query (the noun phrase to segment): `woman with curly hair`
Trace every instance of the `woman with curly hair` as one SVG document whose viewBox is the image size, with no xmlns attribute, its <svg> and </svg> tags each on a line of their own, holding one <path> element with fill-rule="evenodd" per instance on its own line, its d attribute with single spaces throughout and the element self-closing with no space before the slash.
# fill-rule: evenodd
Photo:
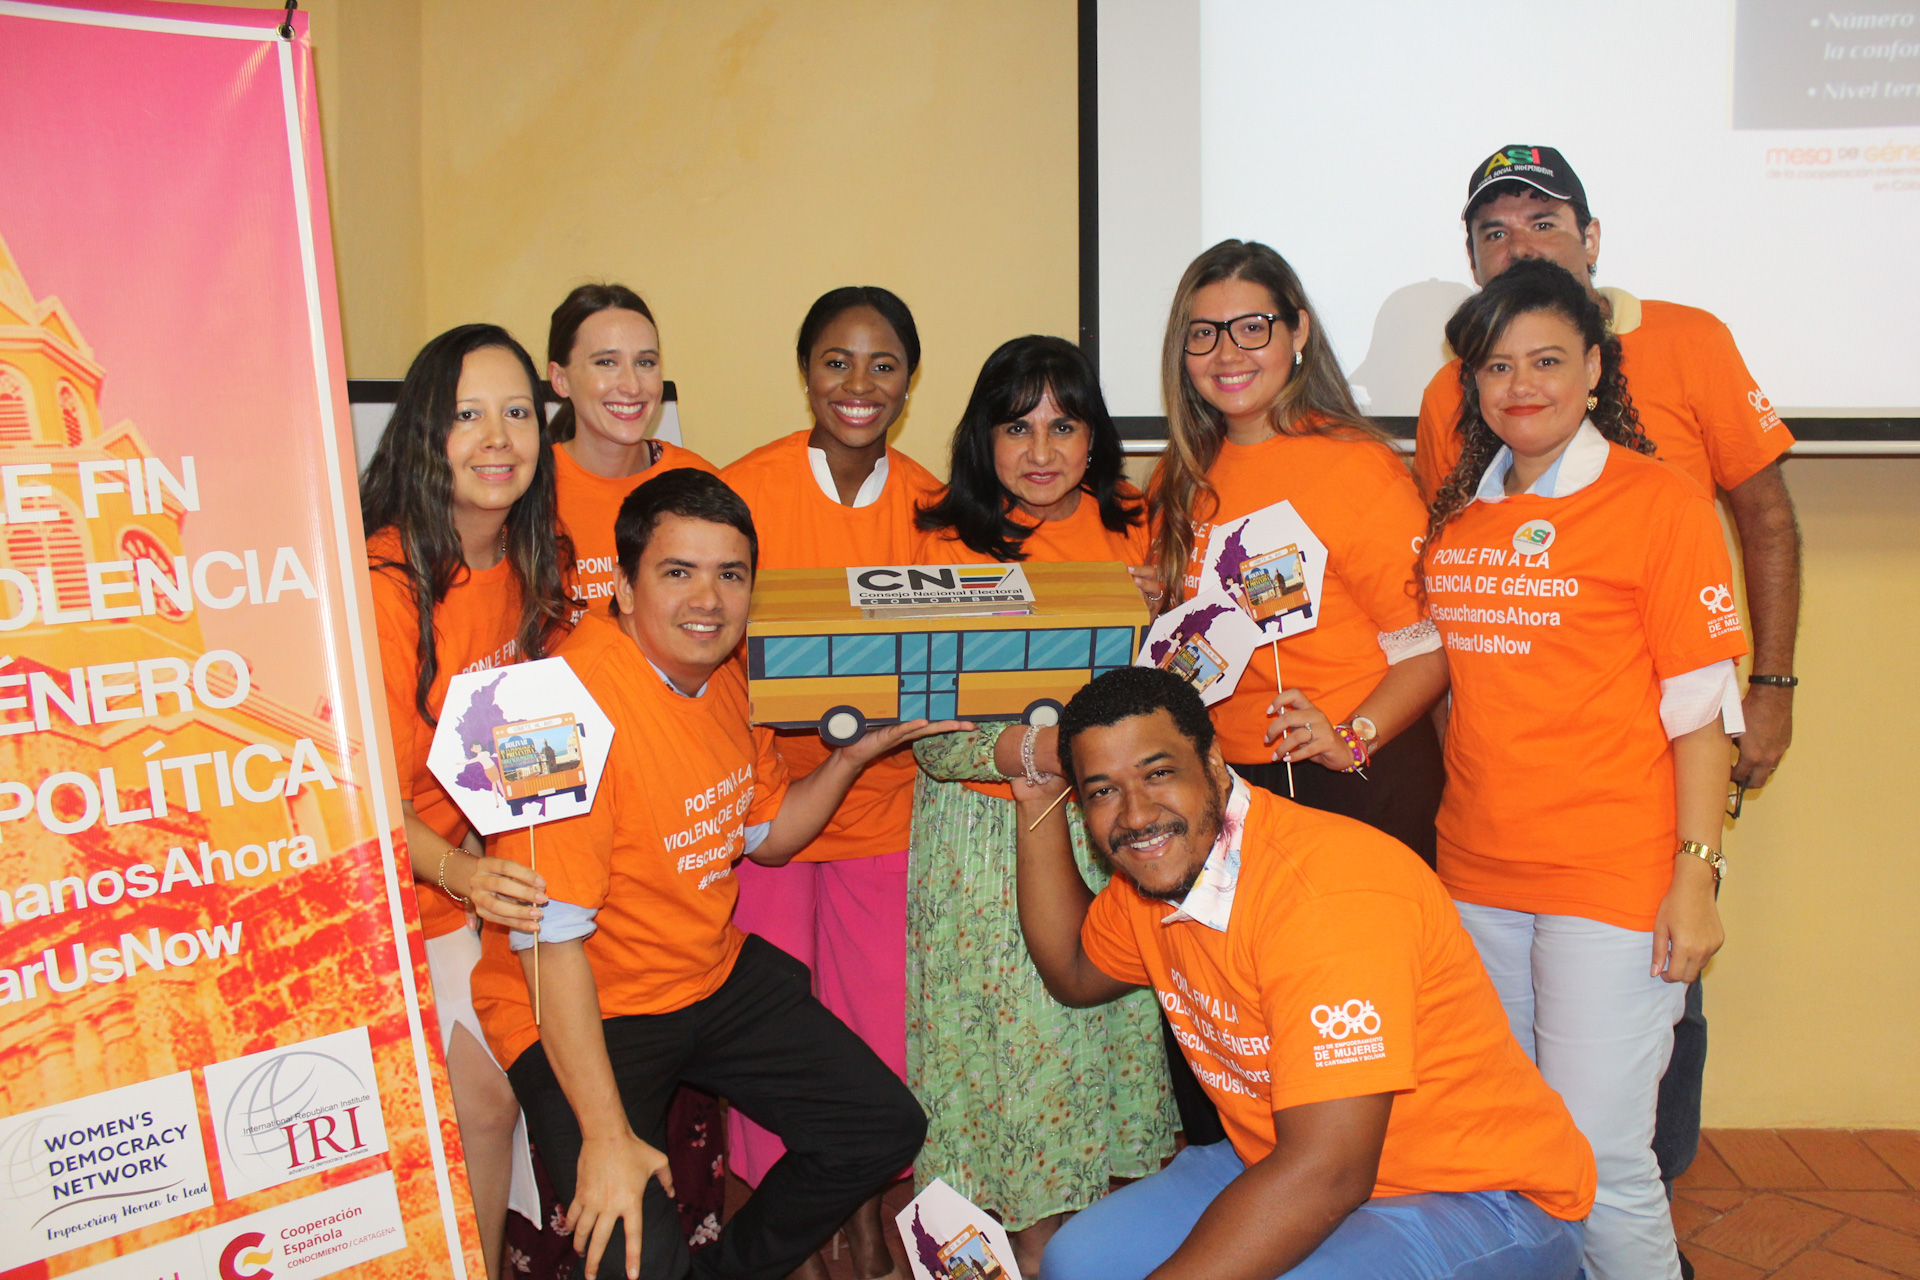
<svg viewBox="0 0 1920 1280">
<path fill-rule="evenodd" d="M 1438 819 L 1438 868 L 1504 1002 L 1515 1034 L 1594 1147 L 1600 1189 L 1585 1235 L 1585 1272 L 1597 1280 L 1682 1274 L 1652 1141 L 1657 1093 L 1688 984 L 1725 940 L 1714 899 L 1724 862 L 1717 850 L 1732 758 L 1729 734 L 1742 730 L 1734 661 L 1746 651 L 1720 526 L 1711 505 L 1683 473 L 1654 459 L 1621 371 L 1620 347 L 1585 288 L 1560 265 L 1535 259 L 1514 264 L 1454 313 L 1445 334 L 1461 361 L 1461 457 L 1437 491 L 1421 556 L 1425 592 L 1451 668 L 1453 699 L 1446 743 L 1447 784 Z"/>
</svg>

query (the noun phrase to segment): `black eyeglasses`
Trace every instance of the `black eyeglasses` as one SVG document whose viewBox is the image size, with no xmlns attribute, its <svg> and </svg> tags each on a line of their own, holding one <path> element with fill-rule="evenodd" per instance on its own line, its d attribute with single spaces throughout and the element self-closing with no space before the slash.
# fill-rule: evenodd
<svg viewBox="0 0 1920 1280">
<path fill-rule="evenodd" d="M 1734 782 L 1729 793 L 1726 812 L 1729 819 L 1738 819 L 1741 815 L 1747 787 L 1746 783 Z"/>
<path fill-rule="evenodd" d="M 1222 330 L 1226 332 L 1237 347 L 1249 351 L 1261 349 L 1270 344 L 1279 315 L 1267 313 L 1251 313 L 1223 321 L 1196 319 L 1189 322 L 1183 349 L 1187 355 L 1204 356 L 1215 350 Z"/>
</svg>

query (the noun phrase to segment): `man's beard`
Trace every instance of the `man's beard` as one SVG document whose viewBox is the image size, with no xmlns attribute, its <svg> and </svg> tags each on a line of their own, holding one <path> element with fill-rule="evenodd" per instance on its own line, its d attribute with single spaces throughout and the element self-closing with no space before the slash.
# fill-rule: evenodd
<svg viewBox="0 0 1920 1280">
<path fill-rule="evenodd" d="M 1156 891 L 1143 886 L 1110 851 L 1132 843 L 1152 839 L 1162 835 L 1175 836 L 1188 835 L 1190 828 L 1185 819 L 1175 818 L 1169 821 L 1137 829 L 1123 829 L 1112 832 L 1108 846 L 1108 861 L 1127 878 L 1142 895 L 1176 905 L 1182 902 L 1195 886 L 1205 867 L 1205 857 L 1178 886 L 1165 890 Z M 1203 834 L 1209 832 L 1205 846 L 1209 853 L 1224 824 L 1224 808 L 1218 797 L 1210 794 L 1203 817 Z"/>
</svg>

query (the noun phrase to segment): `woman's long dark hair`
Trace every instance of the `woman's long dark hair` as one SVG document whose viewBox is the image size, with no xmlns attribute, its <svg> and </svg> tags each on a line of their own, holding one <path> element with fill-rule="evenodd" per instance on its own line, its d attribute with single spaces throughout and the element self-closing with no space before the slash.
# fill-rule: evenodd
<svg viewBox="0 0 1920 1280">
<path fill-rule="evenodd" d="M 1421 551 L 1421 563 L 1448 523 L 1472 501 L 1483 474 L 1503 444 L 1482 416 L 1476 374 L 1513 321 L 1526 314 L 1549 312 L 1561 316 L 1582 336 L 1583 352 L 1598 347 L 1601 353 L 1601 378 L 1593 393 L 1599 404 L 1586 415 L 1607 440 L 1643 454 L 1652 455 L 1656 448 L 1644 433 L 1621 366 L 1620 341 L 1608 331 L 1599 303 L 1579 280 L 1561 266 L 1543 259 L 1523 259 L 1512 264 L 1478 293 L 1465 300 L 1445 325 L 1446 340 L 1458 357 L 1462 400 L 1455 428 L 1462 447 L 1457 463 L 1438 489 L 1429 510 L 1429 527 Z"/>
<path fill-rule="evenodd" d="M 549 362 L 563 366 L 569 365 L 579 328 L 587 318 L 603 310 L 622 309 L 636 312 L 658 328 L 657 321 L 644 300 L 632 289 L 617 283 L 581 285 L 572 290 L 551 314 L 547 352 Z M 570 400 L 562 398 L 552 420 L 550 432 L 554 443 L 572 440 L 578 427 Z"/>
<path fill-rule="evenodd" d="M 1064 415 L 1087 425 L 1091 437 L 1087 468 L 1079 488 L 1097 501 L 1103 526 L 1120 533 L 1144 519 L 1140 504 L 1123 497 L 1123 449 L 1090 360 L 1078 346 L 1056 336 L 1028 335 L 1004 343 L 986 359 L 952 441 L 949 489 L 936 503 L 917 512 L 916 525 L 925 531 L 951 530 L 972 551 L 999 562 L 1025 559 L 1023 543 L 1034 527 L 1014 519 L 1015 497 L 1000 483 L 994 463 L 994 429 L 1029 414 L 1049 392 Z"/>
<path fill-rule="evenodd" d="M 400 543 L 400 558 L 376 560 L 372 568 L 399 576 L 408 584 L 416 604 L 419 632 L 415 706 L 427 723 L 436 723 L 427 701 L 438 671 L 433 609 L 468 572 L 453 515 L 453 474 L 445 448 L 456 410 L 458 385 L 465 357 L 484 348 L 501 348 L 513 354 L 525 370 L 541 426 L 538 462 L 531 486 L 509 510 L 505 526 L 506 554 L 521 589 L 522 609 L 515 642 L 520 659 L 542 658 L 551 636 L 568 621 L 573 604 L 565 592 L 562 574 L 573 558 L 572 544 L 558 523 L 552 440 L 545 423 L 538 375 L 527 352 L 506 330 L 494 325 L 470 323 L 433 338 L 414 359 L 402 384 L 391 420 L 360 482 L 364 527 L 370 532 L 392 527 Z"/>
</svg>

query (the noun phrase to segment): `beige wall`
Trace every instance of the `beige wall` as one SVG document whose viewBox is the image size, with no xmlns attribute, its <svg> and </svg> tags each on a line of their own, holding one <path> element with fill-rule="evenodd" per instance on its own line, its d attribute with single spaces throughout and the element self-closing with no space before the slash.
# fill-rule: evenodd
<svg viewBox="0 0 1920 1280">
<path fill-rule="evenodd" d="M 661 316 L 669 375 L 681 384 L 688 442 L 720 463 L 806 421 L 790 345 L 805 305 L 830 286 L 883 283 L 911 302 L 927 351 L 901 444 L 935 469 L 979 362 L 1001 339 L 1034 330 L 1072 335 L 1076 318 L 1074 5 L 1067 0 L 912 0 L 834 5 L 473 0 L 318 0 L 315 27 L 349 362 L 354 377 L 396 377 L 424 338 L 459 321 L 497 320 L 540 349 L 548 310 L 576 282 L 618 278 L 642 290 Z M 1722 901 L 1731 939 L 1708 981 L 1712 1042 L 1706 1107 L 1711 1125 L 1920 1125 L 1920 880 L 1913 817 L 1920 784 L 1901 744 L 1920 699 L 1913 652 L 1920 613 L 1920 460 L 1803 460 L 1786 468 L 1808 540 L 1797 741 L 1777 782 L 1755 797 L 1726 845 L 1734 866 Z"/>
</svg>

